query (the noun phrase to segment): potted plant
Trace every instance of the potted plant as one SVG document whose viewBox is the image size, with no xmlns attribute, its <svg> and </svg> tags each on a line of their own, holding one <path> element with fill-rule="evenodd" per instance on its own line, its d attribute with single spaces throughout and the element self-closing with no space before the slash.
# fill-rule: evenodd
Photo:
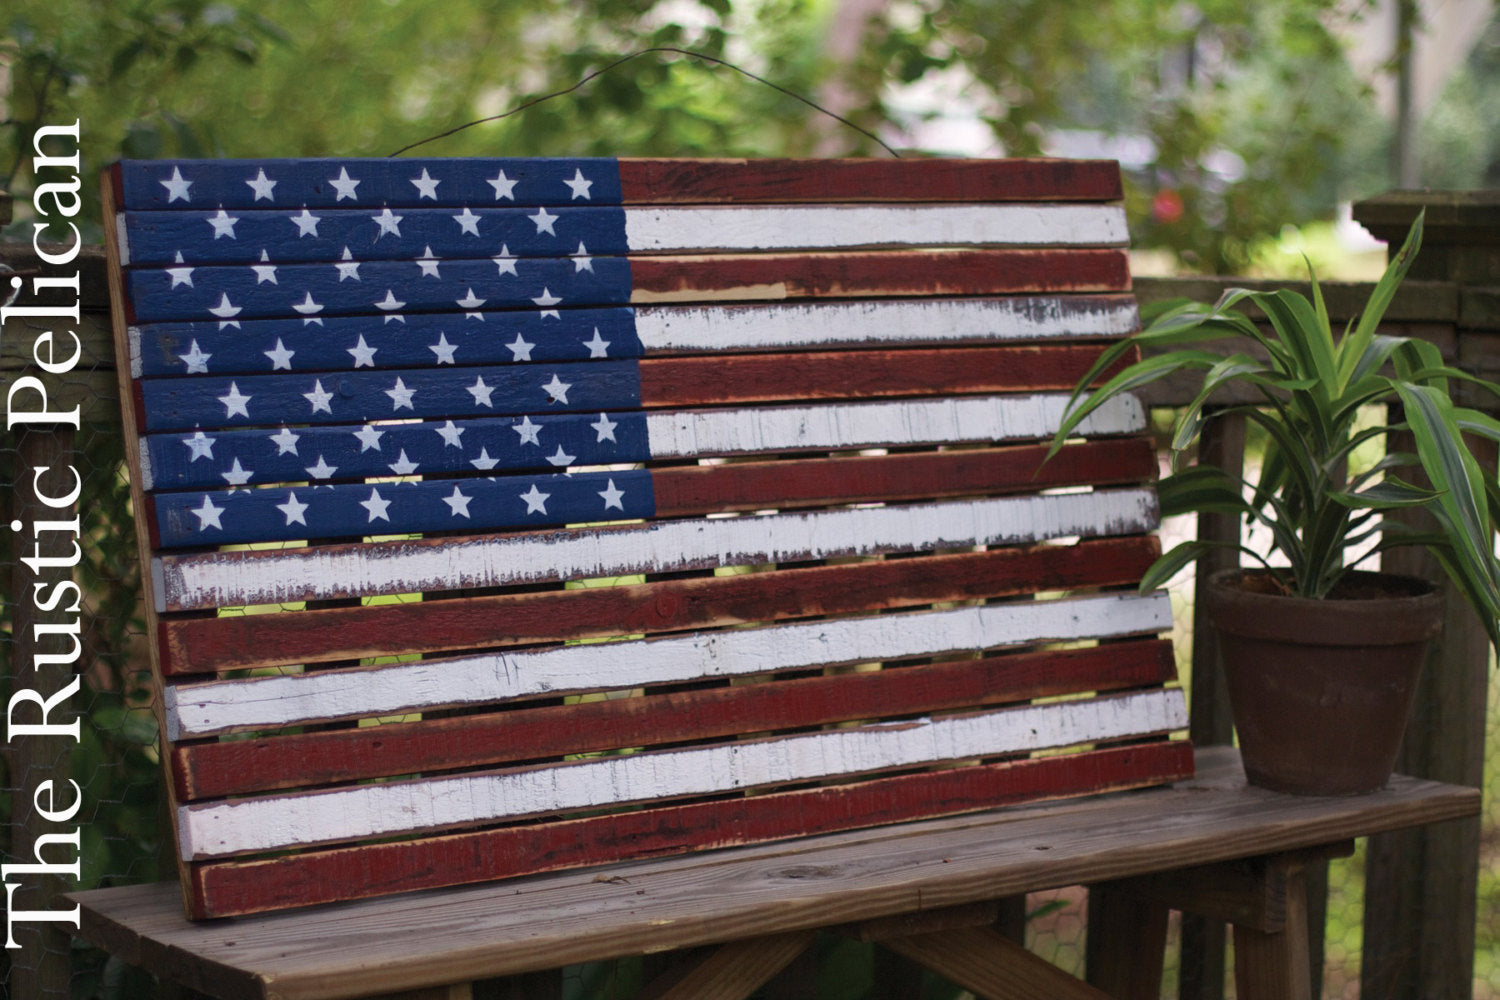
<svg viewBox="0 0 1500 1000">
<path fill-rule="evenodd" d="M 1495 556 L 1495 523 L 1500 514 L 1500 487 L 1481 471 L 1464 434 L 1500 440 L 1500 421 L 1453 402 L 1451 385 L 1466 380 L 1500 396 L 1500 388 L 1444 364 L 1436 347 L 1420 340 L 1379 334 L 1379 322 L 1421 244 L 1421 216 L 1374 288 L 1359 319 L 1336 338 L 1311 264 L 1311 300 L 1295 290 L 1231 290 L 1214 305 L 1169 302 L 1140 333 L 1109 348 L 1075 389 L 1053 445 L 1054 453 L 1078 422 L 1107 399 L 1171 374 L 1192 372 L 1200 389 L 1172 426 L 1173 471 L 1158 484 L 1162 515 L 1228 511 L 1269 531 L 1270 558 L 1238 544 L 1259 566 L 1215 574 L 1203 596 L 1219 637 L 1247 777 L 1256 785 L 1309 794 L 1352 794 L 1383 786 L 1394 764 L 1426 642 L 1440 629 L 1441 604 L 1430 583 L 1362 571 L 1365 558 L 1396 546 L 1419 545 L 1431 551 L 1480 616 L 1494 642 L 1500 639 L 1500 567 Z M 1218 414 L 1240 414 L 1265 431 L 1266 450 L 1255 482 L 1214 466 L 1180 464 L 1207 420 Z M 1216 543 L 1194 539 L 1161 555 L 1140 587 L 1153 590 Z M 1262 403 L 1206 409 L 1215 390 L 1232 383 L 1250 387 Z M 1234 336 L 1259 344 L 1267 357 L 1209 352 L 1201 344 Z M 1348 468 L 1352 453 L 1367 441 L 1387 440 L 1385 455 L 1367 468 Z M 1383 515 L 1402 506 L 1425 508 L 1434 527 L 1421 530 Z M 1137 344 L 1144 355 L 1090 392 L 1088 388 Z M 1387 421 L 1363 427 L 1357 411 L 1370 404 L 1392 404 Z M 1258 306 L 1271 326 L 1266 332 L 1236 307 Z M 1405 467 L 1420 467 L 1428 482 L 1420 486 L 1395 474 Z M 1389 444 L 1396 431 L 1408 431 L 1413 451 Z M 1347 553 L 1362 542 L 1374 544 L 1353 562 Z"/>
</svg>

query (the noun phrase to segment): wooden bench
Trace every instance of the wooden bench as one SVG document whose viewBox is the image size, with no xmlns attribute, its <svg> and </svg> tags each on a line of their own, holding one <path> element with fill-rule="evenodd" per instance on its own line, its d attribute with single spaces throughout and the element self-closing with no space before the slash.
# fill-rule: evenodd
<svg viewBox="0 0 1500 1000">
<path fill-rule="evenodd" d="M 1370 799 L 1332 804 L 1246 791 L 1231 755 L 1210 755 L 1198 784 L 1169 642 L 1167 597 L 1133 592 L 1155 553 L 1154 455 L 1139 405 L 1105 411 L 1051 463 L 1039 463 L 1067 392 L 1105 342 L 1135 328 L 1116 166 L 1055 161 L 283 161 L 123 163 L 107 178 L 116 318 L 166 764 L 189 917 L 240 917 L 233 923 L 188 924 L 159 887 L 85 894 L 85 935 L 197 988 L 227 996 L 357 996 L 507 975 L 589 958 L 736 941 L 660 996 L 745 996 L 807 945 L 812 928 L 848 924 L 990 996 L 1032 979 L 1046 996 L 1072 986 L 986 929 L 994 899 L 1048 886 L 1106 882 L 1091 977 L 1118 995 L 1145 995 L 1136 946 L 1159 947 L 1167 904 L 1223 915 L 1273 942 L 1243 968 L 1248 996 L 1298 977 L 1296 870 L 1304 855 L 1357 835 L 1477 811 L 1477 793 L 1409 781 Z M 1175 788 L 1004 811 L 995 808 L 1176 782 Z M 1263 855 L 1249 870 L 1199 866 Z"/>
</svg>

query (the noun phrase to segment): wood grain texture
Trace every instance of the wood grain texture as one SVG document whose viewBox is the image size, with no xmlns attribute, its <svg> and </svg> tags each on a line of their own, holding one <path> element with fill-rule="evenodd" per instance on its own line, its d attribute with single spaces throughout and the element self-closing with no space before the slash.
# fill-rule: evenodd
<svg viewBox="0 0 1500 1000">
<path fill-rule="evenodd" d="M 902 160 L 850 158 L 815 162 L 778 159 L 726 160 L 622 158 L 619 162 L 620 182 L 625 199 L 711 203 L 751 200 L 799 202 L 810 201 L 1018 201 L 1071 199 L 1113 201 L 1122 197 L 1118 165 L 1110 161 L 1026 159 L 985 160 L 941 159 Z"/>
<path fill-rule="evenodd" d="M 515 874 L 650 857 L 899 822 L 930 810 L 943 814 L 965 813 L 1033 799 L 1153 784 L 1189 773 L 1191 753 L 1184 743 L 1163 743 L 1102 750 L 1090 753 L 872 779 L 866 782 L 708 802 L 661 806 L 633 812 L 457 834 L 359 848 L 313 851 L 277 859 L 222 862 L 194 866 L 195 891 L 204 901 L 200 916 L 228 915 L 315 904 L 343 898 L 350 885 L 376 895 L 500 878 Z M 662 918 L 675 923 L 679 916 L 665 913 Z M 807 877 L 819 878 L 816 866 Z"/>
<path fill-rule="evenodd" d="M 1080 981 L 991 928 L 968 928 L 959 930 L 897 938 L 884 942 L 885 946 L 935 971 L 987 1000 L 1110 1000 L 1110 996 Z"/>
<path fill-rule="evenodd" d="M 157 556 L 151 566 L 161 609 L 171 611 L 388 594 L 401 594 L 708 568 L 1022 543 L 1060 538 L 1136 534 L 1156 527 L 1156 498 L 1150 490 L 1119 489 L 1096 492 L 779 514 L 698 522 L 662 521 L 642 526 L 376 542 L 363 545 L 327 545 L 277 551 L 231 551 Z"/>
<path fill-rule="evenodd" d="M 183 801 L 422 772 L 427 773 L 574 754 L 719 738 L 732 734 L 792 730 L 853 720 L 912 715 L 1004 704 L 1086 690 L 1106 691 L 1163 684 L 1176 676 L 1169 641 L 1145 640 L 1080 649 L 1025 653 L 900 669 L 780 681 L 743 687 L 719 687 L 514 710 L 507 712 L 270 737 L 178 745 L 171 752 Z"/>
<path fill-rule="evenodd" d="M 1175 787 L 946 819 L 737 850 L 733 853 L 644 860 L 588 871 L 540 875 L 516 882 L 260 917 L 225 925 L 185 921 L 173 885 L 141 885 L 74 894 L 84 909 L 82 934 L 126 959 L 229 998 L 266 998 L 272 981 L 282 1000 L 345 1000 L 374 992 L 513 973 L 600 958 L 701 945 L 982 900 L 1051 886 L 1084 883 L 1307 846 L 1411 825 L 1477 814 L 1479 791 L 1398 777 L 1383 791 L 1355 798 L 1311 799 L 1278 795 L 1247 787 L 1233 749 L 1199 750 L 1196 778 Z M 373 867 L 370 876 L 389 874 L 390 867 Z"/>
<path fill-rule="evenodd" d="M 810 947 L 816 938 L 815 932 L 800 931 L 782 935 L 774 935 L 728 944 L 716 949 L 679 980 L 658 992 L 648 983 L 639 1000 L 744 1000 Z"/>
<path fill-rule="evenodd" d="M 313 609 L 276 615 L 213 617 L 192 614 L 162 618 L 157 632 L 163 672 L 172 677 L 283 664 L 316 663 L 385 655 L 429 654 L 462 649 L 697 628 L 1019 594 L 1035 587 L 1050 590 L 1126 585 L 1138 579 L 1160 551 L 1154 537 L 1090 540 L 1071 546 L 1024 547 L 862 563 L 785 569 L 776 572 L 665 580 L 636 585 L 491 595 L 379 605 Z"/>
</svg>

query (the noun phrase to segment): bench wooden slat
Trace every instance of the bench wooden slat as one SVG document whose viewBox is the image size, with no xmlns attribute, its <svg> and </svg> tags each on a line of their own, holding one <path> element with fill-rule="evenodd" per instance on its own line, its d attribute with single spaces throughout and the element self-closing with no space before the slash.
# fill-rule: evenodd
<svg viewBox="0 0 1500 1000">
<path fill-rule="evenodd" d="M 171 163 L 127 162 L 109 178 L 116 205 L 129 209 L 188 207 L 194 204 L 254 209 L 275 201 L 294 206 L 347 207 L 351 204 L 418 206 L 441 199 L 453 203 L 532 205 L 890 201 L 1119 201 L 1123 195 L 1117 162 L 1100 160 L 1019 159 L 1007 160 L 860 159 L 832 160 L 760 159 L 590 158 L 564 159 L 516 158 L 462 161 L 449 159 L 343 159 L 335 167 L 330 162 L 271 158 L 228 168 L 219 160 L 184 160 Z"/>
<path fill-rule="evenodd" d="M 1186 774 L 1190 749 L 1168 738 L 1186 724 L 1167 644 L 1153 638 L 1171 622 L 1164 596 L 1125 594 L 1156 550 L 1155 463 L 1139 404 L 1125 399 L 1095 415 L 1052 463 L 1040 463 L 1069 391 L 1109 340 L 1135 327 L 1116 175 L 1095 165 L 660 162 L 263 160 L 122 165 L 112 177 L 110 221 L 127 427 L 149 572 L 161 717 L 190 913 L 217 915 L 976 809 L 991 803 L 1153 783 Z"/>
<path fill-rule="evenodd" d="M 171 677 L 290 664 L 311 664 L 381 655 L 431 654 L 507 643 L 516 645 L 740 624 L 1014 595 L 1033 591 L 1126 586 L 1138 579 L 1161 552 L 1153 536 L 1085 540 L 1070 546 L 1007 547 L 981 551 L 702 577 L 660 579 L 649 583 L 487 595 L 289 611 L 277 615 L 175 616 L 159 622 L 158 644 L 163 675 Z"/>
</svg>

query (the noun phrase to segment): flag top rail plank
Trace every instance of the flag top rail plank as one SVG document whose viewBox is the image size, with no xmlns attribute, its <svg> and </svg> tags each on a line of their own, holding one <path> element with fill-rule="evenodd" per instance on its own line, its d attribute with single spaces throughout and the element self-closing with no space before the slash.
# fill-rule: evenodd
<svg viewBox="0 0 1500 1000">
<path fill-rule="evenodd" d="M 223 916 L 851 828 L 1173 780 L 1192 772 L 1170 647 L 1167 599 L 1133 591 L 1156 552 L 1155 462 L 1140 406 L 1129 399 L 1099 412 L 1051 463 L 1040 462 L 1069 390 L 1106 343 L 1136 328 L 1116 165 L 1062 161 L 288 160 L 123 162 L 105 178 L 125 417 L 150 596 L 153 667 L 189 914 Z"/>
</svg>

